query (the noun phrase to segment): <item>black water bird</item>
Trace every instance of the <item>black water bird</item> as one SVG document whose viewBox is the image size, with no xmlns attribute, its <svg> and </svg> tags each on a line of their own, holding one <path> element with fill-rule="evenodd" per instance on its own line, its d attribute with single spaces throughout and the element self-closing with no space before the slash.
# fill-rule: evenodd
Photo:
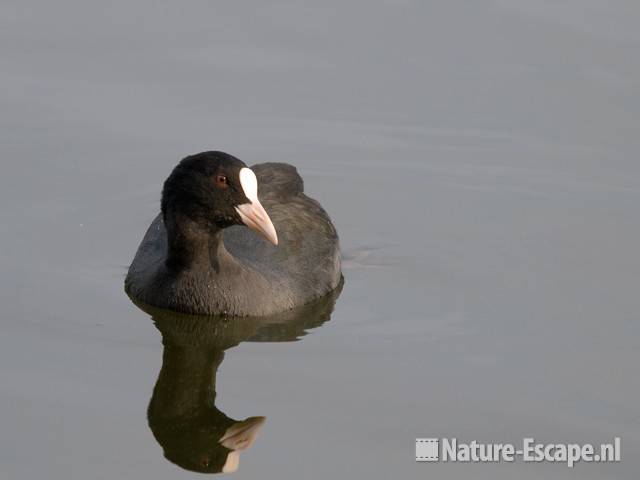
<svg viewBox="0 0 640 480">
<path fill-rule="evenodd" d="M 244 316 L 268 315 L 293 308 L 323 296 L 337 287 L 341 279 L 340 253 L 337 233 L 329 217 L 319 203 L 303 194 L 303 180 L 293 166 L 283 163 L 262 163 L 249 168 L 240 160 L 226 153 L 211 151 L 186 157 L 175 168 L 165 182 L 162 193 L 161 212 L 151 224 L 139 247 L 125 280 L 126 291 L 133 297 L 154 306 L 192 314 Z"/>
</svg>

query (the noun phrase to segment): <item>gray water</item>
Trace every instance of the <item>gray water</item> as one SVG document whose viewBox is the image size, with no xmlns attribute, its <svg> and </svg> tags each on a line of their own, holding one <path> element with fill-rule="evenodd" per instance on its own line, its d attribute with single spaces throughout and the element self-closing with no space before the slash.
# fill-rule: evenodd
<svg viewBox="0 0 640 480">
<path fill-rule="evenodd" d="M 4 2 L 0 3 L 0 147 L 2 166 L 0 181 L 0 479 L 167 479 L 196 477 L 167 459 L 149 426 L 147 411 L 163 362 L 162 331 L 123 292 L 123 277 L 144 231 L 158 211 L 161 184 L 180 157 L 207 149 L 222 149 L 250 163 L 285 161 L 298 166 L 309 195 L 319 200 L 334 219 L 344 254 L 345 286 L 329 320 L 253 327 L 206 347 L 226 351 L 216 373 L 216 408 L 230 418 L 267 417 L 251 448 L 242 453 L 236 478 L 375 479 L 400 478 L 638 478 L 640 446 L 640 322 L 640 212 L 640 3 L 629 1 L 564 0 L 325 2 L 169 2 L 147 1 L 85 2 Z M 520 442 L 526 436 L 545 442 L 607 443 L 617 436 L 623 440 L 620 464 L 479 464 L 415 463 L 415 437 L 455 437 L 468 441 Z"/>
</svg>

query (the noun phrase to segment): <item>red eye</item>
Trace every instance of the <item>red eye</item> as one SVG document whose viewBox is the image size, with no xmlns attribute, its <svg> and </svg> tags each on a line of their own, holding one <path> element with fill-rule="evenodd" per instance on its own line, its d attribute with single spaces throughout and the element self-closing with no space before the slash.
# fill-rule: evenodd
<svg viewBox="0 0 640 480">
<path fill-rule="evenodd" d="M 216 184 L 220 187 L 222 187 L 224 188 L 228 187 L 228 180 L 226 176 L 224 175 L 216 175 L 215 180 Z"/>
</svg>

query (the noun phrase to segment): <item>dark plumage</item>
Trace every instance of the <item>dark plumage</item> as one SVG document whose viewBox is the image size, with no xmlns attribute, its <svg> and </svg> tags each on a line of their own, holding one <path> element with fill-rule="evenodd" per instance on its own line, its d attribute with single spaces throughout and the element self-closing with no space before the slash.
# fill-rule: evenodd
<svg viewBox="0 0 640 480">
<path fill-rule="evenodd" d="M 139 247 L 125 281 L 126 290 L 130 295 L 150 305 L 193 314 L 268 315 L 304 304 L 329 292 L 338 286 L 341 276 L 338 237 L 329 217 L 318 203 L 304 194 L 302 180 L 293 166 L 282 163 L 266 163 L 253 166 L 254 177 L 241 160 L 222 152 L 206 152 L 184 158 L 164 183 L 160 215 L 153 221 Z M 251 184 L 256 178 L 258 186 L 257 198 L 251 200 Z M 279 243 L 273 246 L 266 238 Z"/>
</svg>

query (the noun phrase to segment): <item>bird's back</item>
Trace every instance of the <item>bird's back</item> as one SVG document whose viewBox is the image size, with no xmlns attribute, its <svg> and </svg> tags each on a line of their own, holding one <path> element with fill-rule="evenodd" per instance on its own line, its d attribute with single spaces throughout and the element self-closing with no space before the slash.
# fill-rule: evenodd
<svg viewBox="0 0 640 480">
<path fill-rule="evenodd" d="M 293 166 L 285 163 L 263 163 L 251 167 L 258 179 L 260 200 L 268 213 L 277 231 L 279 244 L 275 247 L 247 227 L 235 226 L 225 229 L 223 236 L 226 249 L 240 261 L 269 277 L 275 277 L 289 288 L 294 296 L 306 302 L 325 294 L 337 287 L 340 281 L 340 253 L 337 233 L 329 217 L 319 203 L 305 195 L 303 191 L 303 181 Z"/>
</svg>

